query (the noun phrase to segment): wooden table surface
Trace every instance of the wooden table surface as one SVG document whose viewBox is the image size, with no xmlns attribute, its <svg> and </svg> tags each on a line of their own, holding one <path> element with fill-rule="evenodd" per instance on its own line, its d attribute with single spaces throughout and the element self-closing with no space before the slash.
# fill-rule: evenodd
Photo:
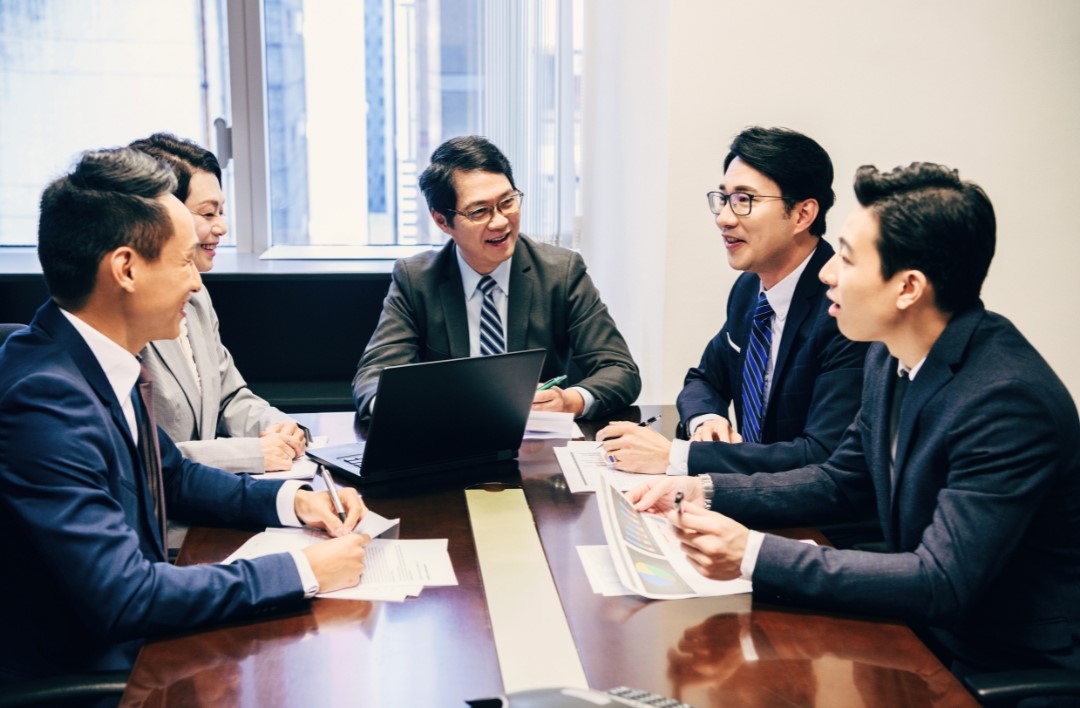
<svg viewBox="0 0 1080 708">
<path fill-rule="evenodd" d="M 302 705 L 463 706 L 466 699 L 499 695 L 502 685 L 463 489 L 486 481 L 524 487 L 589 684 L 598 689 L 627 685 L 678 698 L 700 708 L 708 706 L 976 705 L 974 700 L 904 624 L 886 620 L 814 612 L 753 602 L 750 595 L 657 602 L 632 596 L 604 597 L 591 592 L 576 547 L 605 543 L 593 494 L 569 494 L 551 448 L 562 443 L 525 441 L 517 465 L 471 471 L 448 479 L 418 478 L 400 486 L 372 487 L 363 491 L 368 506 L 389 518 L 401 518 L 401 538 L 446 538 L 459 586 L 426 588 L 419 597 L 400 603 L 317 599 L 300 610 L 147 642 L 137 661 L 121 705 L 294 706 Z M 177 562 L 183 564 L 217 562 L 233 551 L 256 530 L 192 529 Z M 358 436 L 351 413 L 301 415 L 304 423 L 337 444 Z M 670 436 L 675 427 L 673 408 L 667 406 L 661 429 Z M 812 529 L 784 531 L 794 537 L 825 540 Z M 655 414 L 654 407 L 626 411 L 627 419 Z"/>
</svg>

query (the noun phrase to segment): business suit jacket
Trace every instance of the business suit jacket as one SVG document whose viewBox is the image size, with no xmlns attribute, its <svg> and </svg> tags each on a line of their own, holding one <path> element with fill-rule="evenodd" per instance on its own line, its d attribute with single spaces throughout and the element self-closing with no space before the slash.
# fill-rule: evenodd
<svg viewBox="0 0 1080 708">
<path fill-rule="evenodd" d="M 270 424 L 291 421 L 290 417 L 253 393 L 236 368 L 229 352 L 221 342 L 217 318 L 208 291 L 204 288 L 192 296 L 185 309 L 190 342 L 202 389 L 195 382 L 178 339 L 153 341 L 143 350 L 142 359 L 154 378 L 154 406 L 157 422 L 175 443 L 185 457 L 200 463 L 234 472 L 265 472 L 264 456 L 258 437 Z"/>
<path fill-rule="evenodd" d="M 0 351 L 0 554 L 9 573 L 0 586 L 0 623 L 4 628 L 4 641 L 0 643 L 0 682 L 72 672 L 129 668 L 142 638 L 250 615 L 258 611 L 301 601 L 304 591 L 294 561 L 285 553 L 226 566 L 205 565 L 180 568 L 167 563 L 141 461 L 118 400 L 96 358 L 79 334 L 51 301 L 40 308 L 28 330 L 11 337 Z M 167 514 L 204 524 L 263 526 L 279 523 L 275 501 L 280 482 L 256 482 L 246 475 L 235 476 L 185 460 L 163 431 L 159 431 Z"/>
<path fill-rule="evenodd" d="M 585 263 L 577 252 L 537 242 L 520 235 L 512 258 L 507 317 L 507 351 L 538 348 L 547 350 L 542 376 L 545 380 L 570 371 L 571 360 L 581 374 L 580 380 L 570 380 L 565 386 L 577 385 L 591 392 L 597 400 L 593 415 L 632 404 L 640 390 L 639 372 L 622 337 L 586 271 Z M 358 411 L 365 414 L 376 391 L 380 371 L 388 366 L 469 356 L 469 330 L 462 282 L 453 241 L 437 251 L 429 251 L 397 261 L 379 322 L 360 361 L 352 386 Z"/>
<path fill-rule="evenodd" d="M 888 554 L 821 548 L 766 535 L 753 574 L 754 593 L 826 608 L 900 616 L 933 635 L 957 660 L 978 670 L 1051 667 L 1080 668 L 1080 428 L 1073 399 L 1051 369 L 1009 321 L 978 305 L 954 316 L 931 350 L 904 397 L 898 432 L 894 482 L 890 474 L 890 410 L 898 363 L 880 343 L 869 351 L 861 409 L 836 451 L 825 464 L 772 474 L 711 476 L 716 486 L 712 508 L 753 527 L 782 527 L 838 520 L 875 497 Z"/>
<path fill-rule="evenodd" d="M 818 279 L 818 273 L 835 252 L 829 244 L 821 240 L 799 279 L 792 298 L 775 363 L 760 443 L 729 444 L 718 442 L 691 442 L 688 463 L 690 473 L 779 471 L 827 460 L 858 410 L 867 345 L 846 340 L 828 312 L 827 287 Z M 683 422 L 708 412 L 727 417 L 730 403 L 734 401 L 737 419 L 742 420 L 742 378 L 753 318 L 760 292 L 760 279 L 756 274 L 745 273 L 738 278 L 728 298 L 726 323 L 706 348 L 699 365 L 688 372 L 676 404 Z"/>
</svg>

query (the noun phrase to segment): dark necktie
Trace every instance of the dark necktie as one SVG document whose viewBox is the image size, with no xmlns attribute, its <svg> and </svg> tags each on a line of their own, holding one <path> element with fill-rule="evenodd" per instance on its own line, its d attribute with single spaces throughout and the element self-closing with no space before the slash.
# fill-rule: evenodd
<svg viewBox="0 0 1080 708">
<path fill-rule="evenodd" d="M 491 276 L 483 276 L 479 282 L 478 287 L 483 294 L 483 298 L 480 316 L 480 350 L 481 356 L 486 356 L 504 353 L 506 349 L 501 319 L 493 298 L 493 291 L 497 284 Z"/>
<path fill-rule="evenodd" d="M 149 490 L 153 500 L 155 514 L 161 536 L 162 547 L 167 546 L 167 527 L 159 442 L 152 401 L 152 378 L 148 369 L 141 365 L 141 370 L 133 394 L 133 399 L 138 425 L 138 447 Z"/>
<path fill-rule="evenodd" d="M 761 292 L 755 312 L 743 370 L 742 400 L 743 398 L 741 433 L 744 442 L 756 443 L 761 441 L 761 426 L 766 409 L 765 390 L 765 382 L 772 337 L 771 320 L 774 313 L 764 292 Z"/>
<path fill-rule="evenodd" d="M 903 402 L 910 383 L 910 379 L 907 372 L 899 374 L 895 382 L 890 411 L 890 443 L 894 458 L 897 442 L 897 438 Z"/>
</svg>

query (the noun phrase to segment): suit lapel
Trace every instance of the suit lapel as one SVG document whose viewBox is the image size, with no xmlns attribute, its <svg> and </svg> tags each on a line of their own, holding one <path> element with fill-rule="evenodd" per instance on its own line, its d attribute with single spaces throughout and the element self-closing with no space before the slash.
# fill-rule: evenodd
<svg viewBox="0 0 1080 708">
<path fill-rule="evenodd" d="M 904 481 L 905 469 L 917 431 L 916 426 L 920 413 L 939 391 L 949 383 L 961 365 L 964 351 L 984 311 L 981 302 L 977 306 L 954 316 L 932 347 L 924 363 L 910 384 L 902 407 L 897 436 L 897 449 L 892 482 L 892 511 L 894 520 L 898 515 L 897 502 L 900 486 Z M 887 436 L 888 409 L 886 410 L 884 419 Z"/>
<path fill-rule="evenodd" d="M 507 351 L 525 350 L 528 331 L 529 314 L 534 295 L 535 281 L 533 275 L 534 263 L 527 241 L 520 236 L 512 259 L 507 312 Z"/>
<path fill-rule="evenodd" d="M 153 350 L 164 365 L 175 378 L 180 382 L 184 397 L 195 416 L 200 434 L 201 433 L 203 420 L 200 401 L 192 399 L 192 395 L 198 390 L 189 368 L 185 360 L 185 356 L 178 340 L 158 340 L 150 342 L 148 346 Z M 197 439 L 202 437 L 198 434 Z"/>
<path fill-rule="evenodd" d="M 182 368 L 187 375 L 183 388 L 184 392 L 197 416 L 200 439 L 211 440 L 216 437 L 221 397 L 219 358 L 214 350 L 217 340 L 216 333 L 207 330 L 206 324 L 212 321 L 211 315 L 212 305 L 208 293 L 205 289 L 193 295 L 187 306 L 189 339 L 196 369 L 200 378 L 199 388 L 195 383 L 186 362 L 182 362 Z M 190 400 L 193 395 L 199 395 L 199 401 Z M 178 350 L 180 344 L 174 342 Z"/>
<path fill-rule="evenodd" d="M 465 305 L 465 296 L 454 243 L 450 241 L 440 254 L 439 308 L 441 306 L 447 330 L 446 334 L 450 349 L 450 353 L 453 358 L 465 358 L 470 356 L 468 320 Z"/>
<path fill-rule="evenodd" d="M 811 306 L 821 284 L 818 278 L 818 274 L 823 266 L 833 254 L 833 248 L 821 240 L 803 271 L 795 288 L 784 325 L 783 334 L 779 347 L 771 379 L 773 388 L 781 379 L 793 348 L 793 343 L 803 322 L 811 312 Z"/>
<path fill-rule="evenodd" d="M 140 488 L 141 522 L 142 528 L 138 530 L 142 537 L 152 539 L 163 558 L 165 540 L 160 538 L 155 523 L 151 523 L 155 513 L 146 474 L 142 468 L 141 457 L 118 399 L 98 361 L 82 337 L 60 312 L 58 306 L 49 301 L 38 313 L 40 324 L 68 354 L 90 387 L 107 408 L 113 423 L 120 431 L 128 447 L 132 480 Z M 117 460 L 117 465 L 123 465 L 123 460 Z"/>
</svg>

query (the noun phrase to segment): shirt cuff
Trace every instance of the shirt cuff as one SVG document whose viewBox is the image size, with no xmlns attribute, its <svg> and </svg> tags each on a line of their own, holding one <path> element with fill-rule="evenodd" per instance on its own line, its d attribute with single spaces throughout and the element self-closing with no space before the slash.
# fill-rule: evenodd
<svg viewBox="0 0 1080 708">
<path fill-rule="evenodd" d="M 592 411 L 596 402 L 595 396 L 586 389 L 579 386 L 574 386 L 567 389 L 576 391 L 581 395 L 584 403 L 584 407 L 580 417 L 587 417 Z"/>
<path fill-rule="evenodd" d="M 303 523 L 298 518 L 295 512 L 295 499 L 297 491 L 301 489 L 312 490 L 311 486 L 298 480 L 287 480 L 280 488 L 276 498 L 276 508 L 281 525 L 291 527 L 302 527 Z"/>
<path fill-rule="evenodd" d="M 687 424 L 686 429 L 687 437 L 691 437 L 699 426 L 709 420 L 719 419 L 724 418 L 720 414 L 708 413 L 696 416 L 690 419 Z"/>
<path fill-rule="evenodd" d="M 764 537 L 764 533 L 759 531 L 749 530 L 743 558 L 740 565 L 741 577 L 743 579 L 751 580 Z"/>
<path fill-rule="evenodd" d="M 310 599 L 319 593 L 319 583 L 309 562 L 305 554 L 299 550 L 294 550 L 289 552 L 296 566 L 303 587 L 305 599 Z"/>
<path fill-rule="evenodd" d="M 665 474 L 672 476 L 684 476 L 688 475 L 688 459 L 690 447 L 690 442 L 683 440 L 673 440 L 671 446 L 669 454 L 669 466 Z"/>
</svg>

